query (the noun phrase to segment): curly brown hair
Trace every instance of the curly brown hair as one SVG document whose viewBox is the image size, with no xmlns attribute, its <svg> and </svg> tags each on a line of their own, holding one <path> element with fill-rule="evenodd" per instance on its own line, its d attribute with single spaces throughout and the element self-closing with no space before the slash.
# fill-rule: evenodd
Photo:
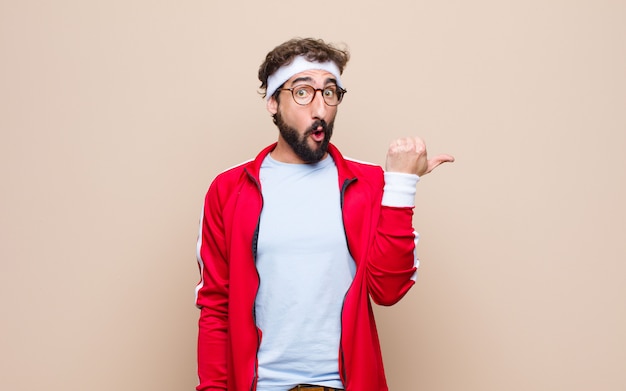
<svg viewBox="0 0 626 391">
<path fill-rule="evenodd" d="M 308 61 L 323 62 L 330 61 L 334 62 L 342 73 L 350 57 L 347 48 L 341 49 L 320 39 L 308 38 L 295 38 L 285 42 L 278 46 L 268 53 L 264 61 L 259 68 L 258 77 L 261 82 L 260 88 L 262 96 L 266 98 L 267 79 L 281 67 L 288 64 L 297 56 L 304 56 Z"/>
</svg>

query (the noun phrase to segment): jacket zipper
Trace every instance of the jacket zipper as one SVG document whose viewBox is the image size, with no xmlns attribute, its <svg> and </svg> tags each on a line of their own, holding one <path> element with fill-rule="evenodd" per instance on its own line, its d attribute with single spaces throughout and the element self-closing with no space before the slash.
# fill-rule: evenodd
<svg viewBox="0 0 626 391">
<path fill-rule="evenodd" d="M 252 381 L 250 387 L 250 391 L 256 391 L 256 384 L 258 380 L 258 354 L 260 347 L 261 339 L 256 321 L 256 309 L 255 305 L 260 283 L 260 276 L 256 267 L 256 263 L 258 240 L 260 221 L 261 216 L 259 215 L 254 233 L 252 244 L 252 254 L 258 281 L 259 282 L 255 293 L 255 298 L 252 307 L 252 316 L 255 327 L 255 331 L 257 336 L 257 343 L 255 357 L 255 362 Z M 261 199 L 262 208 L 263 206 L 263 198 L 261 190 L 261 186 L 254 176 L 249 173 L 246 168 L 246 173 L 258 189 L 259 195 Z"/>
<path fill-rule="evenodd" d="M 255 391 L 258 377 L 258 355 L 260 347 L 261 339 L 259 331 L 256 320 L 256 307 L 255 305 L 258 294 L 258 285 L 255 294 L 255 298 L 252 307 L 252 315 L 256 333 L 257 339 L 257 343 L 255 357 L 255 364 L 254 366 L 252 382 L 250 387 L 250 391 Z M 258 238 L 259 226 L 259 222 L 257 222 L 257 227 L 256 227 L 253 239 L 253 258 L 256 266 L 256 247 Z M 255 265 L 255 270 L 257 274 L 257 278 L 260 286 L 260 276 L 258 270 Z"/>
<path fill-rule="evenodd" d="M 345 363 L 345 358 L 343 346 L 343 312 L 345 304 L 345 300 L 348 293 L 354 281 L 353 281 L 347 291 L 344 297 L 342 304 L 340 319 L 340 337 L 339 346 L 341 365 L 341 371 L 340 375 L 343 385 L 347 390 L 347 379 Z M 345 229 L 345 221 L 343 217 L 343 210 L 345 193 L 349 185 L 357 180 L 356 176 L 355 178 L 349 179 L 344 180 L 341 190 L 340 199 L 340 203 L 342 215 L 342 220 L 344 224 L 344 234 L 346 237 L 346 242 L 350 256 L 354 259 L 351 253 L 348 241 L 347 233 Z"/>
</svg>

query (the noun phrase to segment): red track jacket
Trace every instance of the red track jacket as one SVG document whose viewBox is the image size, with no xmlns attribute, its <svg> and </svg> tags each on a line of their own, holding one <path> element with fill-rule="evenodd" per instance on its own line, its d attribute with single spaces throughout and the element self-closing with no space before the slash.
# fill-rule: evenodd
<svg viewBox="0 0 626 391">
<path fill-rule="evenodd" d="M 196 304 L 200 309 L 198 348 L 198 390 L 254 391 L 256 387 L 257 365 L 257 351 L 262 339 L 262 331 L 256 327 L 254 315 L 255 297 L 260 281 L 255 265 L 257 232 L 263 200 L 259 174 L 262 161 L 275 145 L 266 148 L 253 160 L 223 172 L 214 179 L 206 195 L 197 248 L 201 279 L 196 289 Z M 331 144 L 328 150 L 337 165 L 344 227 L 350 252 L 357 265 L 355 278 L 345 297 L 342 313 L 342 330 L 338 358 L 340 375 L 347 391 L 388 391 L 384 372 L 380 347 L 370 299 L 381 305 L 392 305 L 401 299 L 415 282 L 411 278 L 415 271 L 415 234 L 412 225 L 413 210 L 409 207 L 404 208 L 381 206 L 384 178 L 381 167 L 344 159 L 338 150 Z"/>
</svg>

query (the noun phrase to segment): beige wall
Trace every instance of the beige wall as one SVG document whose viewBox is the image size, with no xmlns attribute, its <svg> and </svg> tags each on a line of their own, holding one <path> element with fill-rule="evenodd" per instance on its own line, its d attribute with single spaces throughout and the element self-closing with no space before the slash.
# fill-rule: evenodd
<svg viewBox="0 0 626 391">
<path fill-rule="evenodd" d="M 198 313 L 193 305 L 193 290 L 198 277 L 194 251 L 198 218 L 204 192 L 215 173 L 248 158 L 277 135 L 257 91 L 256 70 L 266 51 L 292 36 L 315 36 L 349 45 L 353 57 L 343 79 L 349 91 L 337 121 L 335 142 L 350 156 L 383 164 L 387 143 L 395 137 L 416 134 L 425 137 L 432 153 L 454 153 L 458 162 L 442 167 L 419 183 L 415 223 L 422 237 L 419 249 L 422 265 L 418 284 L 397 307 L 376 308 L 391 389 L 441 391 L 626 390 L 626 206 L 626 4 L 622 1 L 328 1 L 310 2 L 248 1 L 0 1 L 0 390 L 191 390 L 195 384 L 195 324 Z"/>
</svg>

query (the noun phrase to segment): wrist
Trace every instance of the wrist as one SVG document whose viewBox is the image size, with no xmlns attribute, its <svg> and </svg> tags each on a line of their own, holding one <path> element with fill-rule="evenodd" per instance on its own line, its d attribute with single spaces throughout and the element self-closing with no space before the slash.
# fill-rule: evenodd
<svg viewBox="0 0 626 391">
<path fill-rule="evenodd" d="M 396 207 L 413 207 L 415 203 L 416 186 L 420 178 L 419 175 L 399 172 L 385 172 L 384 175 L 385 185 L 383 191 L 382 205 Z"/>
</svg>

